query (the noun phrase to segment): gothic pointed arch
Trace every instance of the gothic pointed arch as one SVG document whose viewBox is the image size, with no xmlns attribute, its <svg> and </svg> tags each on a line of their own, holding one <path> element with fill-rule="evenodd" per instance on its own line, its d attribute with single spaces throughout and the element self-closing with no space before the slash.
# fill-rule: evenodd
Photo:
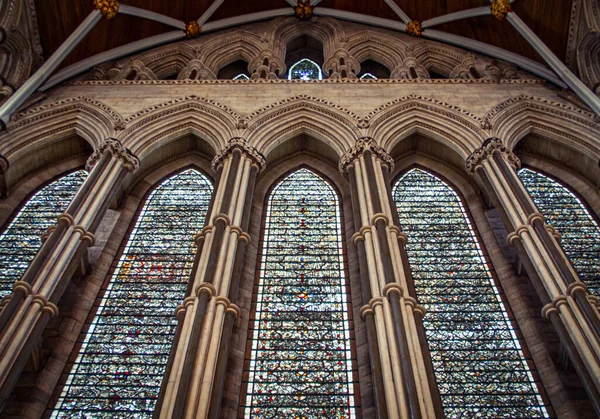
<svg viewBox="0 0 600 419">
<path fill-rule="evenodd" d="M 196 251 L 193 235 L 203 228 L 214 188 L 208 178 L 196 169 L 188 168 L 171 175 L 154 187 L 139 208 L 137 217 L 124 240 L 121 253 L 116 260 L 97 301 L 96 311 L 87 323 L 65 374 L 65 380 L 51 416 L 78 415 L 84 413 L 98 415 L 116 411 L 129 411 L 137 417 L 151 417 L 157 399 L 177 324 L 173 313 L 184 298 Z"/>
<path fill-rule="evenodd" d="M 360 63 L 368 60 L 372 60 L 381 64 L 388 68 L 390 73 L 403 62 L 406 56 L 405 50 L 407 46 L 404 42 L 396 37 L 392 37 L 388 35 L 368 30 L 356 33 L 349 36 L 345 44 L 345 49 Z"/>
<path fill-rule="evenodd" d="M 355 355 L 351 338 L 351 317 L 348 280 L 345 267 L 339 198 L 335 190 L 320 176 L 305 166 L 294 170 L 276 183 L 269 194 L 262 238 L 261 266 L 257 276 L 258 287 L 253 300 L 254 320 L 250 336 L 251 348 L 247 353 L 248 377 L 242 399 L 245 417 L 254 418 L 266 415 L 320 417 L 354 417 L 356 413 L 355 384 Z"/>
<path fill-rule="evenodd" d="M 263 47 L 261 40 L 255 33 L 241 30 L 236 31 L 215 37 L 203 43 L 199 48 L 199 58 L 215 75 L 222 68 L 229 64 L 238 60 L 243 60 L 249 64 L 253 59 L 259 55 Z"/>
<path fill-rule="evenodd" d="M 394 183 L 393 192 L 402 231 L 408 236 L 407 251 L 418 299 L 427 311 L 424 322 L 429 348 L 445 412 L 448 417 L 480 415 L 530 418 L 551 417 L 541 393 L 541 384 L 523 347 L 517 326 L 511 318 L 507 302 L 479 236 L 461 198 L 451 186 L 435 174 L 417 167 L 407 171 Z"/>
</svg>

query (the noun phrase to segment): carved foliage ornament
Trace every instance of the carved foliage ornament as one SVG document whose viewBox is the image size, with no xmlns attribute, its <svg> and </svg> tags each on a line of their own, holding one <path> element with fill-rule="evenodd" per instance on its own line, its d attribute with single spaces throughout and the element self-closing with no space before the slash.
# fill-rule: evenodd
<svg viewBox="0 0 600 419">
<path fill-rule="evenodd" d="M 467 160 L 465 165 L 467 173 L 473 174 L 482 161 L 491 156 L 494 151 L 500 152 L 508 164 L 516 170 L 517 170 L 521 167 L 521 163 L 518 157 L 504 145 L 500 139 L 493 137 L 486 140 L 481 147 L 471 154 Z"/>
<path fill-rule="evenodd" d="M 231 153 L 235 149 L 240 149 L 244 154 L 255 162 L 261 171 L 266 167 L 266 161 L 263 155 L 253 147 L 248 145 L 246 140 L 240 137 L 236 137 L 229 140 L 228 145 L 213 158 L 211 166 L 215 172 L 222 163 Z"/>
<path fill-rule="evenodd" d="M 86 163 L 86 169 L 89 173 L 95 165 L 102 157 L 105 151 L 109 151 L 114 157 L 124 162 L 125 167 L 132 171 L 139 169 L 139 159 L 128 149 L 123 146 L 119 140 L 112 138 L 108 138 L 96 149 L 88 159 Z"/>
<path fill-rule="evenodd" d="M 297 6 L 294 7 L 295 15 L 298 18 L 303 19 L 307 19 L 313 16 L 313 9 L 314 7 L 310 5 L 310 0 L 298 0 Z"/>
<path fill-rule="evenodd" d="M 107 19 L 111 19 L 118 13 L 119 7 L 119 1 L 115 0 L 94 0 L 94 7 L 101 12 L 102 16 Z"/>
<path fill-rule="evenodd" d="M 367 150 L 371 151 L 374 155 L 387 165 L 390 171 L 392 171 L 394 167 L 394 160 L 383 148 L 379 146 L 373 138 L 369 137 L 363 137 L 356 141 L 355 146 L 349 150 L 340 158 L 339 167 L 340 172 L 344 174 L 348 166 L 350 165 Z"/>
<path fill-rule="evenodd" d="M 412 36 L 419 37 L 422 35 L 423 31 L 422 25 L 420 21 L 415 20 L 411 20 L 406 26 L 406 33 L 407 33 Z"/>
<path fill-rule="evenodd" d="M 194 20 L 187 23 L 186 24 L 185 34 L 188 39 L 197 37 L 200 33 L 201 32 L 201 28 L 198 23 L 198 22 Z"/>
<path fill-rule="evenodd" d="M 494 17 L 501 21 L 504 20 L 507 14 L 512 11 L 512 6 L 511 8 L 510 0 L 493 0 L 491 7 L 491 12 Z"/>
</svg>

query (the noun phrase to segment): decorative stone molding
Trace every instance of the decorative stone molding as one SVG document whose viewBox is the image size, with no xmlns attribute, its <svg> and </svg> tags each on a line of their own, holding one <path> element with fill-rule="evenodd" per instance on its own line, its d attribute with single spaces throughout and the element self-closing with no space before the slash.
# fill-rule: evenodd
<svg viewBox="0 0 600 419">
<path fill-rule="evenodd" d="M 425 67 L 414 57 L 408 57 L 397 67 L 393 70 L 390 77 L 394 78 L 407 79 L 429 79 L 430 77 L 429 73 Z"/>
<path fill-rule="evenodd" d="M 275 80 L 279 78 L 279 76 L 285 74 L 286 70 L 286 66 L 283 58 L 278 56 L 272 50 L 263 50 L 255 59 L 250 62 L 248 67 L 251 75 L 250 80 Z"/>
<path fill-rule="evenodd" d="M 98 161 L 100 160 L 105 151 L 109 151 L 112 155 L 122 161 L 127 169 L 134 171 L 139 168 L 139 160 L 133 153 L 123 146 L 119 140 L 112 138 L 108 138 L 96 149 L 88 159 L 86 163 L 86 170 L 90 172 Z"/>
<path fill-rule="evenodd" d="M 337 49 L 333 55 L 326 60 L 323 66 L 323 72 L 329 75 L 329 79 L 355 79 L 357 78 L 356 74 L 360 71 L 360 63 L 353 57 L 352 57 L 348 51 L 344 49 Z"/>
<path fill-rule="evenodd" d="M 505 146 L 500 139 L 493 137 L 484 141 L 482 147 L 473 152 L 466 162 L 465 169 L 470 174 L 474 174 L 476 169 L 480 164 L 484 160 L 491 156 L 494 151 L 499 151 L 510 166 L 517 170 L 521 167 L 521 163 L 517 156 Z"/>
<path fill-rule="evenodd" d="M 364 153 L 364 151 L 369 150 L 387 166 L 389 171 L 393 171 L 394 165 L 394 160 L 383 148 L 379 146 L 373 138 L 367 137 L 361 137 L 356 143 L 354 147 L 349 150 L 340 158 L 339 168 L 340 173 L 345 174 L 348 166 L 352 165 L 354 161 Z"/>
<path fill-rule="evenodd" d="M 108 71 L 107 74 L 108 78 L 115 81 L 126 80 L 157 80 L 156 76 L 151 69 L 147 68 L 143 62 L 138 60 L 132 60 L 122 69 L 115 68 Z"/>
<path fill-rule="evenodd" d="M 9 168 L 9 163 L 8 159 L 0 154 L 0 175 L 2 174 L 6 174 Z"/>
<path fill-rule="evenodd" d="M 94 0 L 94 7 L 101 12 L 102 16 L 107 19 L 110 19 L 117 15 L 120 6 L 119 1 L 115 0 Z"/>
<path fill-rule="evenodd" d="M 177 79 L 180 80 L 214 80 L 218 77 L 210 69 L 205 66 L 203 62 L 197 59 L 195 59 L 190 61 L 186 67 L 179 72 Z"/>
<path fill-rule="evenodd" d="M 501 21 L 505 19 L 507 14 L 512 10 L 510 0 L 493 0 L 491 6 L 490 5 L 492 15 L 497 19 Z"/>
<path fill-rule="evenodd" d="M 229 139 L 228 145 L 215 156 L 211 164 L 212 168 L 216 172 L 218 168 L 231 153 L 231 152 L 236 149 L 240 150 L 249 158 L 255 162 L 261 172 L 266 166 L 266 161 L 263 155 L 253 147 L 248 145 L 246 139 L 239 137 Z"/>
</svg>

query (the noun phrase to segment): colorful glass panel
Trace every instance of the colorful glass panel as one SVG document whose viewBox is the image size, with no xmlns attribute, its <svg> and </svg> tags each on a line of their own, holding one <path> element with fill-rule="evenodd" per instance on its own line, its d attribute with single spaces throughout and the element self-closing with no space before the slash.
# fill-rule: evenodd
<svg viewBox="0 0 600 419">
<path fill-rule="evenodd" d="M 65 176 L 51 183 L 34 194 L 21 209 L 0 236 L 0 299 L 11 293 L 14 282 L 20 279 L 35 256 L 42 244 L 41 235 L 51 226 L 56 224 L 58 216 L 65 211 L 87 176 L 86 171 L 80 170 Z"/>
<path fill-rule="evenodd" d="M 322 80 L 322 73 L 321 69 L 318 64 L 308 59 L 302 59 L 292 66 L 289 71 L 288 79 L 313 80 Z"/>
<path fill-rule="evenodd" d="M 564 186 L 555 180 L 537 172 L 527 169 L 519 170 L 519 176 L 539 209 L 546 219 L 548 224 L 553 225 L 561 235 L 561 246 L 573 264 L 580 277 L 587 285 L 591 293 L 600 296 L 600 227 L 580 199 Z"/>
<path fill-rule="evenodd" d="M 427 310 L 424 322 L 428 343 L 445 412 L 448 418 L 486 417 L 503 418 L 544 418 L 549 417 L 538 389 L 538 385 L 520 344 L 517 327 L 508 315 L 501 288 L 494 279 L 491 266 L 458 195 L 442 180 L 420 169 L 412 169 L 394 185 L 393 194 L 403 231 L 408 237 L 407 250 L 419 301 Z"/>
<path fill-rule="evenodd" d="M 300 169 L 287 177 L 274 188 L 268 202 L 257 291 L 255 295 L 255 311 L 251 342 L 245 412 L 245 418 L 293 418 L 316 419 L 326 418 L 347 419 L 355 417 L 353 366 L 347 283 L 345 275 L 340 212 L 337 195 L 327 182 L 307 169 Z"/>
<path fill-rule="evenodd" d="M 242 73 L 240 73 L 240 74 L 234 77 L 233 80 L 249 80 L 249 78 L 246 74 Z"/>
<path fill-rule="evenodd" d="M 212 193 L 212 185 L 204 175 L 190 168 L 166 180 L 149 195 L 128 238 L 121 256 L 115 260 L 114 271 L 100 301 L 96 314 L 80 344 L 80 349 L 52 415 L 53 418 L 111 417 L 128 418 L 150 418 L 156 403 L 177 324 L 174 311 L 184 298 L 196 250 L 192 236 L 203 228 Z"/>
<path fill-rule="evenodd" d="M 377 77 L 370 73 L 364 73 L 360 78 L 360 80 L 369 80 L 371 79 L 376 80 L 377 78 Z"/>
</svg>

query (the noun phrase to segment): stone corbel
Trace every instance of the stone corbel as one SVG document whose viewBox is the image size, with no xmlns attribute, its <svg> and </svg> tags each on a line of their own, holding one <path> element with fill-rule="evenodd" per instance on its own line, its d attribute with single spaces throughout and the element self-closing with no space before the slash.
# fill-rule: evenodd
<svg viewBox="0 0 600 419">
<path fill-rule="evenodd" d="M 369 150 L 387 167 L 390 172 L 393 171 L 394 165 L 394 160 L 383 148 L 379 146 L 373 138 L 369 137 L 361 137 L 355 144 L 355 146 L 350 149 L 340 158 L 339 165 L 339 169 L 342 174 L 345 174 L 348 167 L 353 165 L 354 161 L 366 151 Z"/>
<path fill-rule="evenodd" d="M 108 138 L 100 144 L 100 145 L 92 154 L 88 159 L 86 163 L 86 170 L 90 172 L 98 161 L 100 160 L 106 151 L 110 151 L 111 155 L 123 162 L 125 167 L 132 172 L 136 171 L 139 167 L 139 159 L 130 150 L 123 146 L 119 140 L 112 138 Z"/>
<path fill-rule="evenodd" d="M 236 137 L 229 140 L 228 145 L 223 149 L 213 158 L 211 166 L 215 172 L 216 172 L 230 154 L 236 149 L 241 150 L 245 156 L 253 161 L 253 163 L 257 165 L 261 172 L 266 166 L 266 160 L 262 154 L 252 146 L 248 145 L 246 140 L 240 137 Z"/>
<path fill-rule="evenodd" d="M 518 157 L 507 148 L 500 139 L 493 137 L 485 140 L 482 146 L 471 154 L 467 159 L 465 165 L 466 171 L 471 174 L 474 174 L 476 170 L 484 160 L 492 156 L 493 152 L 499 152 L 511 167 L 517 170 L 521 167 L 521 163 Z"/>
</svg>

